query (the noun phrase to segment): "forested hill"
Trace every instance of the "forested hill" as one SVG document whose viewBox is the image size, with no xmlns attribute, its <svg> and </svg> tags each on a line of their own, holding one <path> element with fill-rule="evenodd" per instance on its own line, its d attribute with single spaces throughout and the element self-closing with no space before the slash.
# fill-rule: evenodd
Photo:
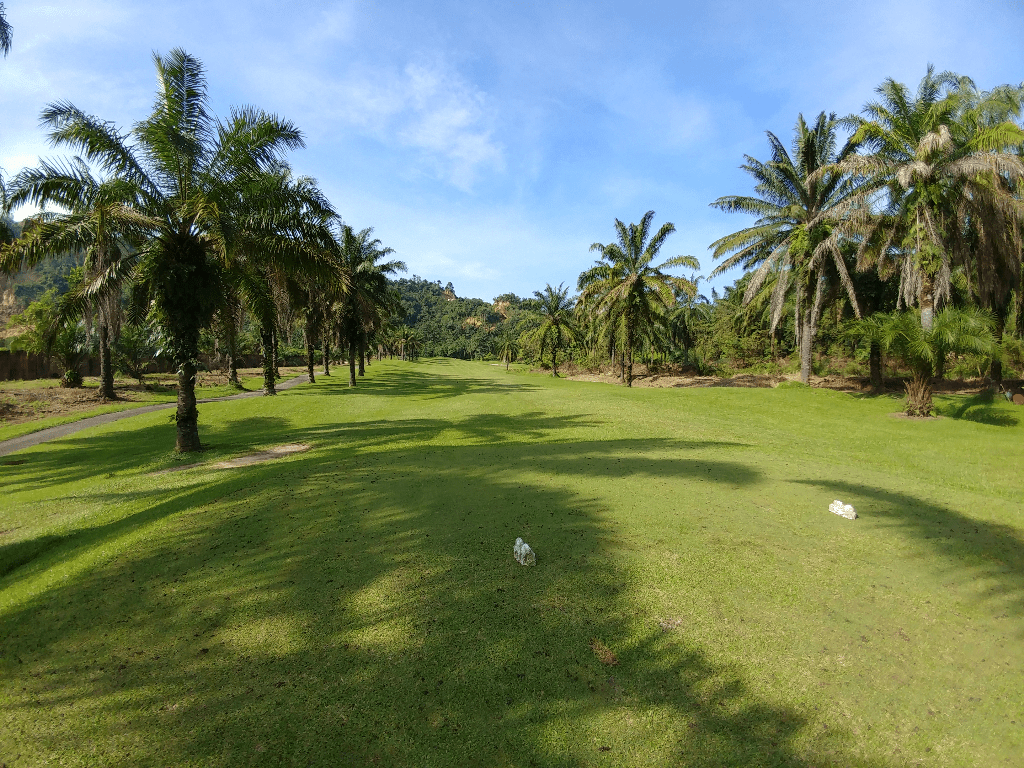
<svg viewBox="0 0 1024 768">
<path fill-rule="evenodd" d="M 507 294 L 496 298 L 493 304 L 477 298 L 462 298 L 457 296 L 451 282 L 444 286 L 439 282 L 430 282 L 415 275 L 411 278 L 392 281 L 400 294 L 406 312 L 405 323 L 419 332 L 422 338 L 420 353 L 427 356 L 443 356 L 469 359 L 475 356 L 491 354 L 495 334 L 502 325 L 518 320 L 519 311 L 531 307 L 536 301 Z"/>
</svg>

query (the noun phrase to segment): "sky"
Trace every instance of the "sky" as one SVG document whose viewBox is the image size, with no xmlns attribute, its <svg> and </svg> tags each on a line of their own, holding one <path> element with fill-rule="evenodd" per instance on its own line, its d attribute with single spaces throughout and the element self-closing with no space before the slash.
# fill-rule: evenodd
<svg viewBox="0 0 1024 768">
<path fill-rule="evenodd" d="M 156 87 L 152 53 L 181 48 L 204 62 L 213 112 L 225 116 L 233 106 L 251 105 L 291 120 L 303 130 L 306 146 L 288 158 L 296 173 L 315 177 L 345 221 L 357 229 L 368 227 L 408 265 L 408 274 L 452 284 L 459 296 L 489 299 L 509 291 L 525 297 L 549 283 L 571 285 L 596 259 L 590 244 L 615 240 L 614 221 L 634 222 L 653 209 L 655 227 L 669 220 L 676 227 L 660 254 L 696 256 L 706 277 L 715 267 L 708 245 L 754 220 L 709 207 L 720 196 L 752 193 L 752 180 L 739 168 L 746 155 L 768 160 L 767 130 L 789 145 L 798 113 L 811 120 L 820 112 L 858 113 L 886 77 L 916 87 L 928 65 L 970 76 L 980 88 L 1024 81 L 1024 0 L 859 0 L 855 2 L 557 2 L 241 2 L 214 0 L 155 3 L 130 0 L 5 0 L 7 20 L 13 28 L 13 49 L 0 63 L 0 166 L 9 177 L 43 157 L 62 156 L 48 145 L 37 119 L 48 102 L 67 101 L 126 130 L 150 112 Z M 704 293 L 738 279 L 734 270 L 701 285 Z"/>
</svg>

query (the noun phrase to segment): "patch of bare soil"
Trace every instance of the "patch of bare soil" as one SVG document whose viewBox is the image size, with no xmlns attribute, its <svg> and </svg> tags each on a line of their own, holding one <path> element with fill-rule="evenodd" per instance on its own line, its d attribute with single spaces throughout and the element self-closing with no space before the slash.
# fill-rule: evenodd
<svg viewBox="0 0 1024 768">
<path fill-rule="evenodd" d="M 151 473 L 153 475 L 161 475 L 199 467 L 205 467 L 209 469 L 226 469 L 252 465 L 265 462 L 295 453 L 307 451 L 313 446 L 305 443 L 294 443 L 273 447 L 263 451 L 218 462 L 209 465 L 199 462 L 175 467 Z"/>
<path fill-rule="evenodd" d="M 700 376 L 691 371 L 663 372 L 659 371 L 649 372 L 642 366 L 634 366 L 633 387 L 682 388 L 707 387 L 773 388 L 784 382 L 799 382 L 799 374 L 742 374 L 732 377 Z M 871 391 L 870 380 L 866 377 L 850 377 L 839 375 L 831 375 L 823 377 L 811 376 L 809 386 L 853 393 L 866 393 Z M 984 379 L 954 380 L 945 379 L 934 383 L 933 392 L 945 394 L 975 394 L 989 386 Z M 562 374 L 565 379 L 622 385 L 622 381 L 617 373 L 602 371 L 597 372 L 572 371 Z M 887 378 L 883 380 L 884 392 L 895 393 L 904 393 L 904 380 L 899 378 Z"/>
<path fill-rule="evenodd" d="M 72 388 L 49 387 L 36 389 L 9 389 L 0 391 L 0 424 L 16 424 L 37 419 L 89 411 L 104 403 L 112 402 L 99 397 L 96 390 L 92 388 Z M 117 395 L 126 402 L 144 399 L 137 393 L 128 388 L 117 388 Z"/>
</svg>

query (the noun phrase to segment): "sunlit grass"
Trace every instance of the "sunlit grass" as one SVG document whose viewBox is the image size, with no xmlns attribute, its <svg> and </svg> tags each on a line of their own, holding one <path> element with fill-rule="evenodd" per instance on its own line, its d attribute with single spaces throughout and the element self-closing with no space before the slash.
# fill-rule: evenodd
<svg viewBox="0 0 1024 768">
<path fill-rule="evenodd" d="M 173 428 L 165 413 L 143 415 L 8 457 L 0 519 L 0 758 L 16 765 L 847 765 L 1010 765 L 1024 750 L 1021 688 L 1024 568 L 1019 470 L 1005 460 L 1024 436 L 1012 405 L 941 398 L 947 418 L 919 423 L 890 417 L 900 402 L 814 390 L 636 389 L 558 380 L 471 362 L 375 363 L 353 391 L 344 372 L 278 396 L 201 406 L 205 463 L 283 443 L 309 442 L 312 451 L 241 469 L 150 473 L 197 460 L 172 454 Z M 511 558 L 516 535 L 535 547 L 539 564 L 524 569 Z M 834 497 L 855 505 L 862 518 L 851 523 L 827 512 Z"/>
</svg>

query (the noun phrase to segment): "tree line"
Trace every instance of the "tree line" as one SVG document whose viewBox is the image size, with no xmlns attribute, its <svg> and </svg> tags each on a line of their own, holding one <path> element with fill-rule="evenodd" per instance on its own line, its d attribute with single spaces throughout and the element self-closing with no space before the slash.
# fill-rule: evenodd
<svg viewBox="0 0 1024 768">
<path fill-rule="evenodd" d="M 1024 90 L 1009 85 L 982 92 L 966 77 L 929 69 L 915 91 L 889 78 L 859 115 L 819 114 L 810 124 L 799 115 L 789 146 L 768 131 L 769 160 L 745 156 L 742 168 L 754 180 L 753 193 L 721 197 L 711 206 L 756 217 L 754 223 L 711 243 L 716 276 L 738 267 L 744 274 L 721 293 L 701 294 L 698 260 L 689 255 L 660 256 L 675 225 L 655 227 L 653 210 L 633 224 L 614 220 L 614 240 L 590 246 L 598 258 L 570 287 L 548 285 L 526 298 L 507 293 L 489 302 L 458 297 L 452 284 L 396 277 L 406 267 L 371 232 L 346 225 L 311 178 L 293 176 L 286 154 L 304 143 L 297 126 L 252 107 L 235 108 L 225 120 L 210 114 L 203 65 L 181 50 L 154 56 L 159 86 L 152 113 L 125 132 L 62 101 L 49 105 L 41 116 L 52 144 L 75 154 L 23 170 L 1 188 L 6 209 L 29 202 L 45 211 L 6 233 L 0 266 L 8 273 L 38 266 L 58 254 L 77 254 L 66 292 L 50 291 L 28 320 L 47 331 L 35 343 L 47 345 L 74 327 L 79 348 L 84 328 L 100 356 L 101 395 L 114 398 L 113 368 L 138 371 L 147 353 L 171 358 L 178 372 L 177 449 L 199 449 L 194 382 L 201 352 L 220 358 L 237 384 L 236 359 L 255 348 L 262 352 L 265 391 L 273 395 L 278 359 L 303 354 L 311 380 L 318 359 L 327 375 L 336 351 L 347 360 L 353 386 L 371 354 L 499 359 L 547 366 L 614 367 L 627 387 L 634 383 L 634 364 L 685 366 L 701 374 L 724 374 L 736 369 L 776 372 L 795 364 L 803 381 L 846 360 L 843 373 L 864 371 L 879 389 L 885 361 L 909 374 L 908 411 L 930 413 L 932 380 L 952 370 L 1003 379 L 1004 366 L 1020 365 L 1024 319 L 1021 242 L 1024 133 L 1018 124 Z"/>
<path fill-rule="evenodd" d="M 930 414 L 932 382 L 952 364 L 1002 385 L 1005 365 L 1021 365 L 1024 312 L 1022 268 L 1024 133 L 1019 125 L 1024 88 L 1006 85 L 982 92 L 970 78 L 929 68 L 915 91 L 891 78 L 882 83 L 860 114 L 841 118 L 822 112 L 810 123 L 799 115 L 789 147 L 769 131 L 770 160 L 746 156 L 742 169 L 754 179 L 753 193 L 720 197 L 711 206 L 756 217 L 752 224 L 717 240 L 709 246 L 718 264 L 711 277 L 741 267 L 744 276 L 710 300 L 698 291 L 702 277 L 672 275 L 672 268 L 698 269 L 695 258 L 680 255 L 655 264 L 673 224 L 652 231 L 654 212 L 647 212 L 636 225 L 615 220 L 615 242 L 591 246 L 600 259 L 578 278 L 575 295 L 564 285 L 550 286 L 517 303 L 530 317 L 493 318 L 508 296 L 472 313 L 472 331 L 449 316 L 440 336 L 473 338 L 473 351 L 548 364 L 557 375 L 559 360 L 589 367 L 616 360 L 624 383 L 631 386 L 636 356 L 651 364 L 682 362 L 705 374 L 733 366 L 778 369 L 780 358 L 795 356 L 802 381 L 807 384 L 820 355 L 855 360 L 864 355 L 872 386 L 882 388 L 883 355 L 908 373 L 908 413 Z"/>
<path fill-rule="evenodd" d="M 291 122 L 250 106 L 233 109 L 227 118 L 218 118 L 209 109 L 205 72 L 199 60 L 178 49 L 153 57 L 159 84 L 152 112 L 126 132 L 66 101 L 47 105 L 40 118 L 52 145 L 75 153 L 19 171 L 2 189 L 4 210 L 28 203 L 44 211 L 26 221 L 18 238 L 9 230 L 0 257 L 0 268 L 9 273 L 32 267 L 57 254 L 82 253 L 83 260 L 70 289 L 56 300 L 51 293 L 48 324 L 37 322 L 48 345 L 70 329 L 90 328 L 100 357 L 100 396 L 114 399 L 112 348 L 124 325 L 150 335 L 177 369 L 176 447 L 180 451 L 200 450 L 195 389 L 202 338 L 212 336 L 226 359 L 232 382 L 238 384 L 235 362 L 246 327 L 257 336 L 264 357 L 264 392 L 273 395 L 283 318 L 301 316 L 309 377 L 314 379 L 314 352 L 320 347 L 327 374 L 333 345 L 347 355 L 351 384 L 355 385 L 357 362 L 362 367 L 371 338 L 397 310 L 399 299 L 388 278 L 405 269 L 367 228 L 357 232 L 338 215 L 312 178 L 295 176 L 287 163 L 287 152 L 304 146 L 301 131 Z"/>
</svg>

